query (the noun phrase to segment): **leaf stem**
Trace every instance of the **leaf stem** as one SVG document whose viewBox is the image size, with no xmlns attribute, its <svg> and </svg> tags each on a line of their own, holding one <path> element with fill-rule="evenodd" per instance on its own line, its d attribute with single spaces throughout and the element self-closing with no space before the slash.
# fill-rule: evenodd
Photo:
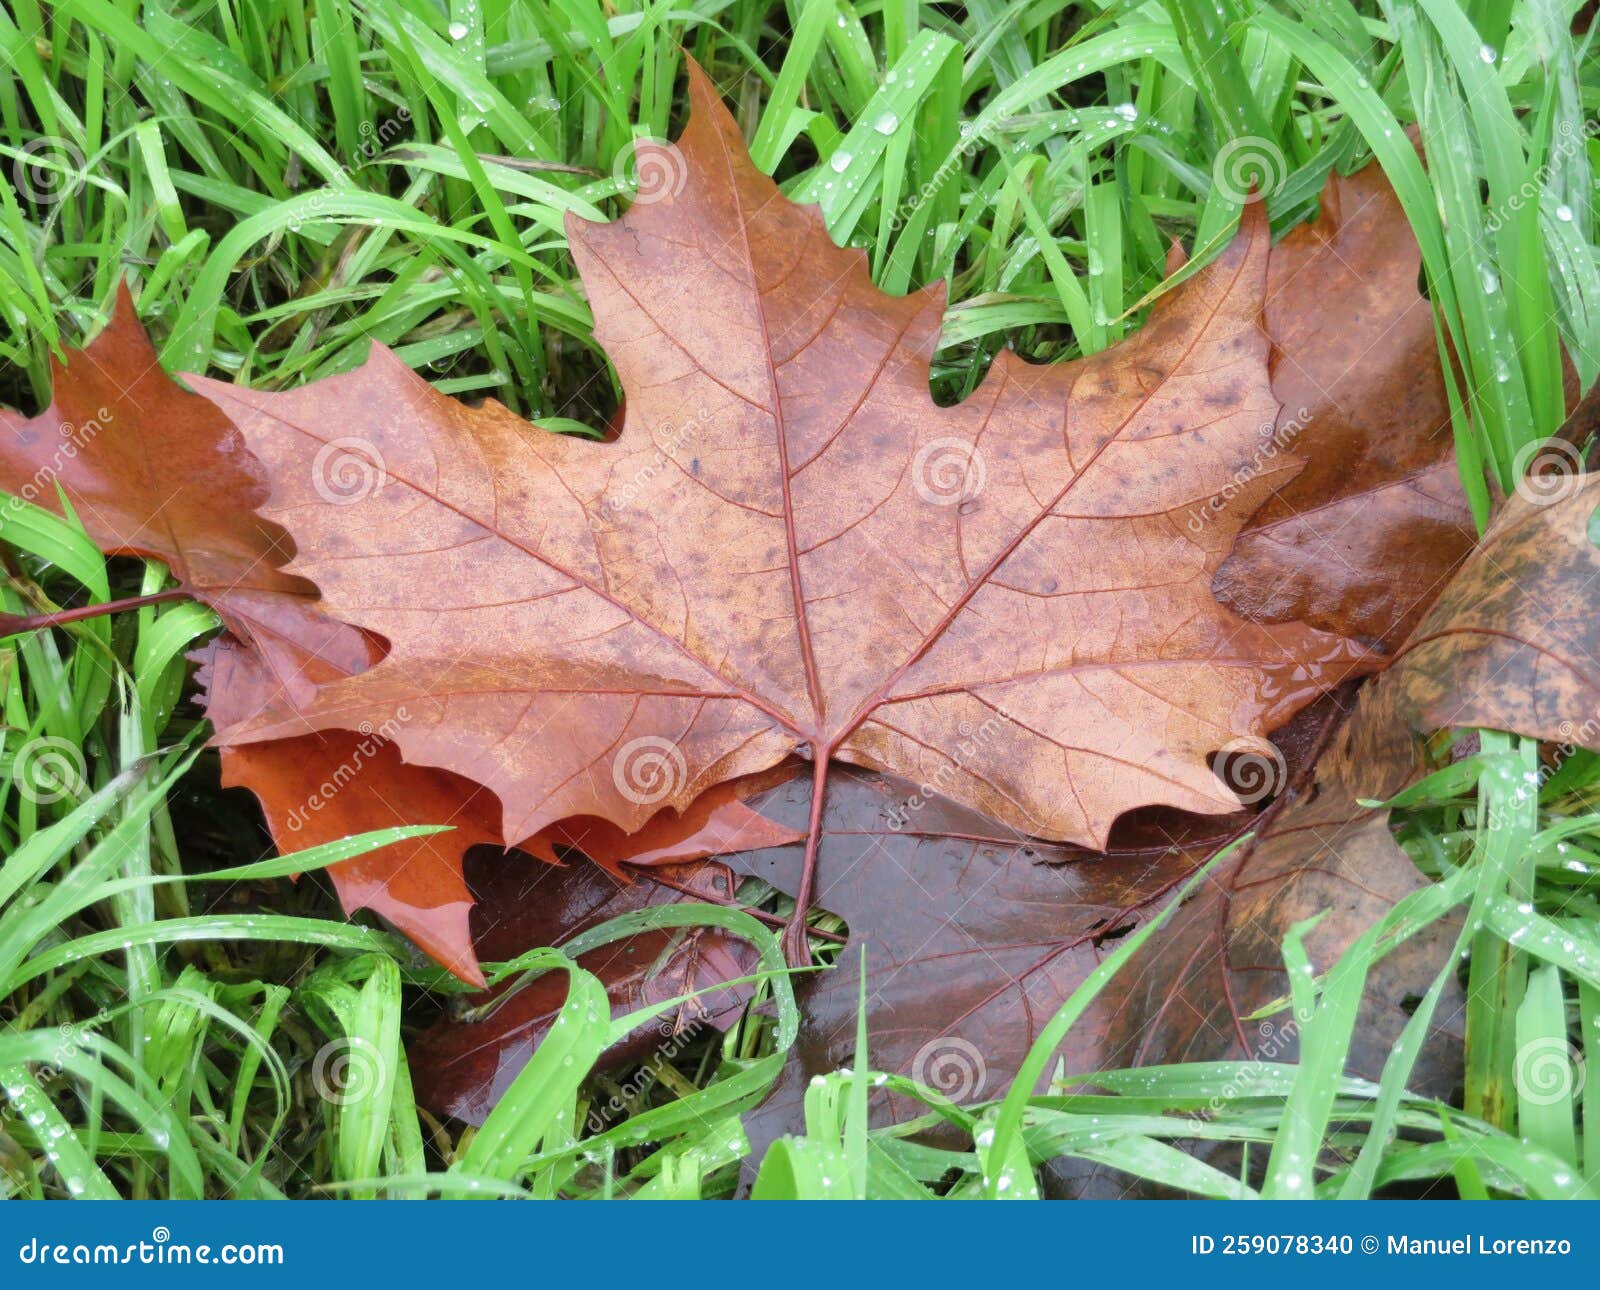
<svg viewBox="0 0 1600 1290">
<path fill-rule="evenodd" d="M 189 592 L 180 588 L 173 588 L 154 593 L 84 606 L 74 609 L 27 615 L 0 613 L 0 638 L 63 625 L 92 618 L 141 608 L 151 605 L 193 598 Z"/>
<path fill-rule="evenodd" d="M 808 832 L 801 876 L 794 896 L 795 906 L 782 938 L 782 946 L 786 962 L 793 968 L 810 967 L 813 962 L 808 945 L 807 919 L 815 883 L 815 868 L 818 854 L 829 765 L 833 754 L 833 745 L 824 748 L 813 746 L 813 784 Z"/>
</svg>

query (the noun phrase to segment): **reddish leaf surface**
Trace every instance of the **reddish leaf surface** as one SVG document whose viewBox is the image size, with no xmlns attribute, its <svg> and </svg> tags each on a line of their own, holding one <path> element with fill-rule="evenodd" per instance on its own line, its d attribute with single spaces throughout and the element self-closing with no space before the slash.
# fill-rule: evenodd
<svg viewBox="0 0 1600 1290">
<path fill-rule="evenodd" d="M 106 329 L 54 370 L 52 406 L 31 421 L 0 410 L 0 488 L 59 512 L 58 485 L 96 543 L 104 552 L 161 559 L 185 589 L 220 613 L 231 634 L 205 649 L 202 679 L 220 742 L 235 723 L 270 718 L 288 722 L 322 683 L 367 669 L 384 651 L 368 634 L 323 614 L 313 586 L 281 569 L 292 548 L 282 529 L 254 514 L 266 492 L 259 467 L 234 428 L 210 401 L 185 391 L 165 375 L 124 288 Z M 292 851 L 369 829 L 408 824 L 453 823 L 458 833 L 405 842 L 334 867 L 329 871 L 347 912 L 366 906 L 380 912 L 452 971 L 482 984 L 467 934 L 467 892 L 459 870 L 466 846 L 497 841 L 498 812 L 487 793 L 445 771 L 405 765 L 384 739 L 356 731 L 328 731 L 222 752 L 224 783 L 254 790 L 279 849 Z"/>
<path fill-rule="evenodd" d="M 386 918 L 443 966 L 473 985 L 485 985 L 467 918 L 473 900 L 463 875 L 463 857 L 474 846 L 501 851 L 498 806 L 486 789 L 445 770 L 406 763 L 383 731 L 329 731 L 221 749 L 224 786 L 249 788 L 259 799 L 276 846 L 287 853 L 364 831 L 418 824 L 447 824 L 454 831 L 395 843 L 328 870 L 347 914 L 366 907 Z M 744 780 L 723 785 L 701 797 L 682 815 L 668 808 L 630 838 L 608 822 L 576 819 L 553 825 L 525 848 L 544 861 L 557 862 L 559 847 L 579 848 L 620 878 L 624 858 L 636 865 L 682 863 L 732 850 L 785 844 L 794 835 L 750 809 L 743 800 L 758 784 Z M 232 726 L 245 713 L 282 703 L 256 652 L 225 638 L 208 647 L 201 680 L 210 694 L 208 713 L 222 727 Z M 502 858 L 516 869 L 526 861 Z"/>
<path fill-rule="evenodd" d="M 1264 317 L 1272 342 L 1272 390 L 1284 409 L 1265 454 L 1298 453 L 1309 462 L 1302 472 L 1276 486 L 1272 497 L 1249 521 L 1213 583 L 1221 600 L 1247 617 L 1261 621 L 1300 620 L 1393 649 L 1404 639 L 1475 543 L 1476 531 L 1457 474 L 1444 380 L 1430 306 L 1417 290 L 1421 252 L 1394 191 L 1376 162 L 1351 177 L 1330 176 L 1316 221 L 1294 229 L 1272 250 Z"/>
<path fill-rule="evenodd" d="M 1103 855 L 1017 837 L 979 815 L 904 782 L 849 769 L 836 779 L 828 798 L 818 873 L 820 902 L 850 923 L 853 940 L 836 969 L 798 983 L 805 1014 L 796 1060 L 759 1119 L 773 1133 L 798 1106 L 810 1074 L 836 1068 L 853 1050 L 858 993 L 855 946 L 867 945 L 875 1061 L 945 1079 L 962 1070 L 962 1059 L 981 1052 L 982 1084 L 999 1087 L 1015 1070 L 1020 1018 L 1029 1038 L 1100 957 L 1099 937 L 1124 925 L 1221 844 L 1249 827 L 1253 813 L 1201 818 L 1154 807 L 1118 822 L 1113 850 Z M 448 1048 L 432 1044 L 412 1056 L 451 1063 L 450 1073 L 424 1083 L 448 1092 L 430 1105 L 442 1113 L 484 1113 L 529 1053 L 521 1026 L 491 1021 L 440 1028 Z M 749 810 L 769 828 L 789 829 L 769 844 L 753 834 L 729 864 L 792 893 L 798 886 L 810 797 L 804 768 L 788 764 L 754 785 Z M 1277 738 L 1291 769 L 1302 765 L 1339 709 L 1323 702 Z"/>
<path fill-rule="evenodd" d="M 325 619 L 311 585 L 281 569 L 293 549 L 282 529 L 254 512 L 267 495 L 261 469 L 230 422 L 210 401 L 182 389 L 163 373 L 126 289 L 121 288 L 108 326 L 65 364 L 52 361 L 52 405 L 32 420 L 0 409 L 0 489 L 59 513 L 58 486 L 98 546 L 106 552 L 163 560 L 184 589 L 216 610 L 237 636 L 251 644 L 291 701 L 309 701 L 318 683 L 362 669 L 373 654 L 364 634 Z"/>
<path fill-rule="evenodd" d="M 499 855 L 469 858 L 468 872 L 478 903 L 472 915 L 478 951 L 487 959 L 508 959 L 531 948 L 558 944 L 623 912 L 685 900 L 725 903 L 734 894 L 734 875 L 715 860 L 661 866 L 662 882 L 622 879 L 587 862 L 558 866 L 510 862 Z M 751 944 L 713 927 L 642 933 L 580 955 L 578 962 L 604 982 L 616 1016 L 695 991 L 707 990 L 632 1032 L 603 1054 L 599 1066 L 608 1069 L 644 1060 L 663 1048 L 673 1053 L 710 1030 L 726 1030 L 740 1017 L 754 987 L 728 983 L 753 973 L 759 956 Z M 409 1055 L 419 1101 L 438 1112 L 479 1124 L 528 1060 L 565 1003 L 566 975 L 550 972 L 513 990 L 506 988 L 470 1002 L 487 1016 L 470 1022 L 448 1019 L 435 1024 L 412 1044 Z M 591 1111 L 591 1124 L 597 1129 L 622 1116 L 622 1109 L 600 1102 Z"/>
<path fill-rule="evenodd" d="M 679 145 L 685 188 L 606 227 L 571 221 L 569 231 L 604 341 L 627 391 L 626 426 L 614 445 L 534 432 L 497 404 L 471 410 L 436 393 L 381 347 L 362 369 L 281 394 L 196 381 L 238 424 L 272 480 L 267 513 L 290 527 L 300 552 L 292 568 L 316 584 L 337 616 L 381 635 L 393 650 L 377 667 L 325 687 L 306 715 L 318 729 L 391 726 L 408 761 L 444 767 L 493 789 L 504 805 L 503 836 L 517 841 L 576 814 L 635 830 L 663 804 L 684 808 L 707 788 L 802 752 L 815 761 L 814 827 L 833 760 L 942 781 L 949 796 L 1015 830 L 1099 847 L 1119 813 L 1152 802 L 1213 814 L 1238 806 L 1206 764 L 1214 749 L 1271 730 L 1321 691 L 1365 666 L 1359 645 L 1300 625 L 1256 626 L 1218 605 L 1209 587 L 1240 522 L 1289 471 L 1261 472 L 1239 489 L 1236 506 L 1194 532 L 1184 516 L 1249 470 L 1260 427 L 1276 420 L 1260 325 L 1269 234 L 1253 206 L 1237 239 L 1116 349 L 1078 362 L 1033 368 L 1004 352 L 980 390 L 959 408 L 936 408 L 927 385 L 944 300 L 937 289 L 894 300 L 871 286 L 863 254 L 833 247 L 816 212 L 790 205 L 750 162 L 733 121 L 695 70 L 692 119 Z M 342 450 L 371 466 L 371 487 L 333 498 L 321 470 Z M 964 730 L 989 731 L 976 760 L 950 755 Z M 251 738 L 292 732 L 266 721 Z"/>
<path fill-rule="evenodd" d="M 682 814 L 669 808 L 657 813 L 640 830 L 628 835 L 611 822 L 591 817 L 577 817 L 554 824 L 523 845 L 523 849 L 546 860 L 558 861 L 560 848 L 574 849 L 620 878 L 626 876 L 626 868 L 670 865 L 745 850 L 784 845 L 804 838 L 805 834 L 783 828 L 749 807 L 745 799 L 771 782 L 788 779 L 795 773 L 791 767 L 780 767 L 769 773 L 721 784 L 701 795 Z"/>
</svg>

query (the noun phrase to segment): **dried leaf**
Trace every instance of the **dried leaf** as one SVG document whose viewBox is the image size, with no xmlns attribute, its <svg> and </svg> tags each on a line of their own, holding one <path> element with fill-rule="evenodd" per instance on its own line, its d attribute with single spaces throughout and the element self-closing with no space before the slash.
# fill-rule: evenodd
<svg viewBox="0 0 1600 1290">
<path fill-rule="evenodd" d="M 66 364 L 52 360 L 52 404 L 32 420 L 0 409 L 0 489 L 60 514 L 58 487 L 102 552 L 161 559 L 184 589 L 217 611 L 236 636 L 251 643 L 292 701 L 309 701 L 319 683 L 364 667 L 374 648 L 364 634 L 325 619 L 311 584 L 281 569 L 293 549 L 282 529 L 254 513 L 267 494 L 260 468 L 229 421 L 210 401 L 182 389 L 163 372 L 126 289 L 120 287 L 110 323 Z"/>
<path fill-rule="evenodd" d="M 684 168 L 685 185 L 607 227 L 571 221 L 569 231 L 605 344 L 627 391 L 626 427 L 614 445 L 535 432 L 495 403 L 472 410 L 439 395 L 380 347 L 362 369 L 279 394 L 195 380 L 237 423 L 272 479 L 267 513 L 288 526 L 300 550 L 291 568 L 317 585 L 333 613 L 390 641 L 392 653 L 368 672 L 326 686 L 305 714 L 314 729 L 391 726 L 408 761 L 444 767 L 493 789 L 504 805 L 504 836 L 520 841 L 564 817 L 591 815 L 632 831 L 664 804 L 684 808 L 707 788 L 802 752 L 815 759 L 818 809 L 832 760 L 942 781 L 947 795 L 1021 832 L 1101 846 L 1119 813 L 1152 802 L 1213 814 L 1238 807 L 1206 759 L 1231 741 L 1262 736 L 1326 688 L 1366 666 L 1361 646 L 1299 625 L 1258 627 L 1220 607 L 1209 588 L 1239 523 L 1293 467 L 1264 471 L 1239 488 L 1236 507 L 1194 533 L 1184 521 L 1190 506 L 1234 483 L 1275 414 L 1260 325 L 1269 234 L 1258 209 L 1218 259 L 1157 307 L 1145 329 L 1112 350 L 1077 362 L 1033 368 L 1005 352 L 980 390 L 958 408 L 936 408 L 927 387 L 944 299 L 937 288 L 894 300 L 871 286 L 864 255 L 832 246 L 816 211 L 790 205 L 749 161 L 733 121 L 695 70 L 690 127 L 664 160 Z M 365 464 L 361 486 L 338 493 L 327 475 L 332 462 Z M 987 731 L 975 760 L 951 754 L 967 731 Z M 305 727 L 265 721 L 249 737 L 283 737 Z"/>
</svg>

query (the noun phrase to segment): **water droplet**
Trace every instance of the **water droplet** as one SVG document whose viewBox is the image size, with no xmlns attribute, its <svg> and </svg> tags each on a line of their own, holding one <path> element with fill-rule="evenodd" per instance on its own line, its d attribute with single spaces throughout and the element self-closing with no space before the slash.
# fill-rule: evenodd
<svg viewBox="0 0 1600 1290">
<path fill-rule="evenodd" d="M 1485 44 L 1480 47 L 1479 55 L 1483 62 L 1490 65 L 1494 64 L 1497 58 L 1497 53 L 1489 44 Z"/>
<path fill-rule="evenodd" d="M 892 135 L 899 125 L 899 118 L 895 113 L 886 111 L 880 115 L 874 123 L 874 130 L 881 135 Z"/>
<path fill-rule="evenodd" d="M 1117 105 L 1113 110 L 1123 119 L 1131 122 L 1137 119 L 1138 115 L 1138 109 L 1130 102 Z"/>
<path fill-rule="evenodd" d="M 1572 209 L 1567 204 L 1562 204 L 1557 206 L 1555 213 L 1557 219 L 1563 222 L 1571 222 L 1574 218 Z"/>
<path fill-rule="evenodd" d="M 450 24 L 447 30 L 449 35 L 452 40 L 462 40 L 469 34 L 469 27 L 464 23 L 457 21 Z"/>
<path fill-rule="evenodd" d="M 834 152 L 829 162 L 830 168 L 836 173 L 843 173 L 849 166 L 853 158 L 849 151 L 841 149 Z"/>
</svg>

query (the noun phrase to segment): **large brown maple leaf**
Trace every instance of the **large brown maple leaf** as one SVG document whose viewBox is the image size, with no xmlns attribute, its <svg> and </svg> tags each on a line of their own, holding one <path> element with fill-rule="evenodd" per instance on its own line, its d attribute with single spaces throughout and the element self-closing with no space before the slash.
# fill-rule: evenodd
<svg viewBox="0 0 1600 1290">
<path fill-rule="evenodd" d="M 800 752 L 813 761 L 812 858 L 833 760 L 938 782 L 944 794 L 1024 833 L 1101 847 L 1118 813 L 1152 802 L 1213 814 L 1238 806 L 1206 760 L 1229 741 L 1262 737 L 1317 693 L 1363 666 L 1362 647 L 1301 625 L 1256 626 L 1218 605 L 1209 586 L 1240 522 L 1293 467 L 1260 468 L 1258 445 L 1276 419 L 1260 322 L 1269 236 L 1258 210 L 1214 262 L 1160 304 L 1139 334 L 1110 351 L 1072 363 L 1033 368 L 1005 352 L 975 395 L 953 409 L 934 405 L 927 384 L 944 301 L 940 288 L 892 299 L 872 286 L 863 254 L 833 246 L 816 211 L 789 204 L 757 169 L 704 74 L 691 71 L 692 121 L 665 164 L 684 167 L 685 185 L 607 227 L 569 221 L 573 250 L 628 401 L 617 444 L 538 433 L 496 403 L 472 410 L 441 396 L 380 346 L 362 369 L 281 394 L 194 380 L 238 424 L 271 480 L 265 513 L 290 531 L 300 553 L 289 569 L 317 585 L 332 615 L 384 636 L 393 650 L 377 667 L 326 686 L 301 717 L 258 724 L 245 738 L 372 724 L 392 731 L 407 760 L 446 768 L 493 789 L 504 805 L 504 838 L 518 841 L 565 817 L 591 814 L 632 830 L 665 803 L 681 809 L 708 787 Z M 1192 524 L 1193 504 L 1230 490 L 1236 505 L 1209 523 Z M 328 471 L 342 462 L 366 470 L 362 488 L 333 489 Z M 787 948 L 805 956 L 796 924 Z"/>
</svg>

